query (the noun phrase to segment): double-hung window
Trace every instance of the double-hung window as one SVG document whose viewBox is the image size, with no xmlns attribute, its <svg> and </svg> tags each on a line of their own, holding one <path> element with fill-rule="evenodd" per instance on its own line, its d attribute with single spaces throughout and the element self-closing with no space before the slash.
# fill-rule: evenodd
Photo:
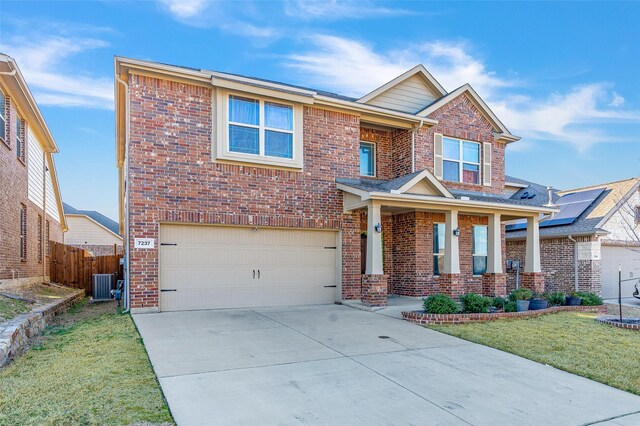
<svg viewBox="0 0 640 426">
<path fill-rule="evenodd" d="M 24 204 L 20 204 L 20 258 L 23 262 L 27 260 L 27 209 Z"/>
<path fill-rule="evenodd" d="M 302 167 L 302 109 L 293 104 L 283 101 L 223 92 L 218 112 L 223 120 L 218 119 L 221 130 L 216 151 L 216 158 L 237 161 L 278 165 L 288 167 Z"/>
<path fill-rule="evenodd" d="M 449 181 L 476 184 L 480 183 L 480 143 L 444 137 L 443 140 L 443 179 Z"/>
<path fill-rule="evenodd" d="M 9 142 L 6 133 L 6 99 L 3 93 L 0 91 L 0 140 L 8 144 Z"/>
<path fill-rule="evenodd" d="M 444 261 L 445 239 L 445 224 L 441 223 L 436 223 L 433 227 L 433 264 L 434 276 L 439 276 L 444 270 Z"/>
<path fill-rule="evenodd" d="M 488 226 L 476 225 L 472 227 L 472 246 L 473 268 L 473 275 L 481 275 L 486 273 L 487 265 L 488 241 Z"/>
<path fill-rule="evenodd" d="M 360 175 L 363 176 L 374 177 L 376 172 L 375 169 L 375 144 L 368 142 L 360 142 Z"/>
</svg>

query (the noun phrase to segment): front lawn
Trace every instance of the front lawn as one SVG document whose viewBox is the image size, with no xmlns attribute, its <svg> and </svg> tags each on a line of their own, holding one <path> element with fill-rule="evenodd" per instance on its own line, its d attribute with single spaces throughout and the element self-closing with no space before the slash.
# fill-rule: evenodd
<svg viewBox="0 0 640 426">
<path fill-rule="evenodd" d="M 168 409 L 140 338 L 130 316 L 117 313 L 113 303 L 91 305 L 81 302 L 57 319 L 34 344 L 33 348 L 0 370 L 0 425 L 118 425 L 145 424 L 174 424 Z"/>
<path fill-rule="evenodd" d="M 529 319 L 506 320 L 467 324 L 430 326 L 432 329 L 467 340 L 502 350 L 582 376 L 627 391 L 640 395 L 640 365 L 637 358 L 640 353 L 640 332 L 612 327 L 598 323 L 593 319 L 598 315 L 589 313 L 562 312 Z"/>
<path fill-rule="evenodd" d="M 27 312 L 31 309 L 27 302 L 21 300 L 17 300 L 0 295 L 0 322 L 10 319 L 22 313 Z"/>
</svg>

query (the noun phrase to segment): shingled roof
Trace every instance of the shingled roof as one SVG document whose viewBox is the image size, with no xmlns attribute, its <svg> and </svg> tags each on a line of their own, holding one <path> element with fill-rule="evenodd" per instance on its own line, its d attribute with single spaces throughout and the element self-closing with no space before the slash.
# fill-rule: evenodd
<svg viewBox="0 0 640 426">
<path fill-rule="evenodd" d="M 570 235 L 584 235 L 607 234 L 604 230 L 600 228 L 602 222 L 611 212 L 619 207 L 619 203 L 633 190 L 637 190 L 640 185 L 640 176 L 635 178 L 561 191 L 554 190 L 554 203 L 560 196 L 596 189 L 605 189 L 594 201 L 573 223 L 567 225 L 540 227 L 540 238 L 562 237 Z M 548 201 L 546 186 L 512 177 L 507 175 L 506 180 L 512 182 L 529 184 L 528 188 L 523 188 L 513 195 L 512 199 L 519 199 L 525 191 L 536 195 L 532 198 L 526 200 L 533 204 L 541 201 L 540 206 Z M 526 229 L 507 231 L 506 239 L 520 239 L 526 237 Z"/>
</svg>

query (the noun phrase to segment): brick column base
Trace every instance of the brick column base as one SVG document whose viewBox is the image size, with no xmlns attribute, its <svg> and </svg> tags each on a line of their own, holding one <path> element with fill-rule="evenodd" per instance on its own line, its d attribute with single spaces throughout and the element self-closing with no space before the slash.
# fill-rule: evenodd
<svg viewBox="0 0 640 426">
<path fill-rule="evenodd" d="M 543 293 L 545 290 L 545 280 L 544 273 L 540 272 L 523 272 L 520 278 L 520 282 L 522 287 L 530 289 L 536 293 Z"/>
<path fill-rule="evenodd" d="M 362 274 L 362 293 L 361 300 L 363 305 L 371 307 L 383 307 L 387 305 L 387 291 L 388 275 L 380 274 L 375 274 L 371 275 L 367 274 Z"/>
<path fill-rule="evenodd" d="M 438 279 L 439 291 L 440 293 L 457 299 L 465 292 L 463 279 L 460 274 L 447 274 L 441 273 Z"/>
<path fill-rule="evenodd" d="M 502 273 L 485 273 L 482 278 L 482 287 L 484 296 L 502 296 L 506 295 L 506 274 Z"/>
</svg>

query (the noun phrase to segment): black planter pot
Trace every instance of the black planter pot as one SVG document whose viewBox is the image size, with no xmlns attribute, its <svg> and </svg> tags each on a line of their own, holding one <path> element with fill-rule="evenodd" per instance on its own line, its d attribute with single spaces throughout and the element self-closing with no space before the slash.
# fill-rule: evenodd
<svg viewBox="0 0 640 426">
<path fill-rule="evenodd" d="M 531 299 L 530 302 L 529 306 L 529 310 L 535 310 L 546 309 L 548 306 L 548 301 L 545 299 Z"/>
<path fill-rule="evenodd" d="M 575 296 L 566 296 L 566 305 L 569 306 L 577 306 L 581 305 L 582 298 Z"/>
</svg>

